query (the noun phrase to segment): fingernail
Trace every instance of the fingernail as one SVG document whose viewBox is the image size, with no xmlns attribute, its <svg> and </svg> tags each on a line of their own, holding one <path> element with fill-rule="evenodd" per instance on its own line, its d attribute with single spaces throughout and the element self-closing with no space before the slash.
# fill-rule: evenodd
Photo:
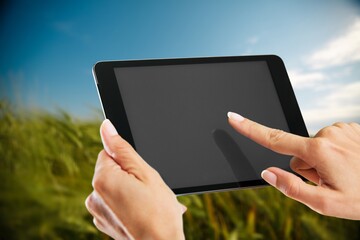
<svg viewBox="0 0 360 240">
<path fill-rule="evenodd" d="M 261 177 L 267 182 L 271 185 L 275 187 L 276 187 L 277 176 L 273 173 L 267 170 L 263 170 L 261 174 Z"/>
<path fill-rule="evenodd" d="M 228 112 L 227 114 L 228 118 L 232 119 L 233 120 L 238 122 L 242 122 L 244 119 L 245 118 L 240 115 L 236 113 L 232 112 Z"/>
<path fill-rule="evenodd" d="M 115 136 L 119 134 L 118 133 L 114 126 L 113 125 L 110 121 L 111 120 L 105 119 L 103 123 L 104 128 L 104 132 L 105 131 L 107 135 L 111 136 Z"/>
</svg>

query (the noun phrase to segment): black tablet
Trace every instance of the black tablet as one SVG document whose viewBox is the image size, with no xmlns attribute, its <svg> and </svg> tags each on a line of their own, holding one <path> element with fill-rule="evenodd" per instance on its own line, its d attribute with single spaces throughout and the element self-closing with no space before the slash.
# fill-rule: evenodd
<svg viewBox="0 0 360 240">
<path fill-rule="evenodd" d="M 266 167 L 276 166 L 290 171 L 289 164 L 290 156 L 279 155 L 257 144 L 237 133 L 228 123 L 227 112 L 232 111 L 265 125 L 303 136 L 308 136 L 306 128 L 283 62 L 278 56 L 265 55 L 263 56 L 244 56 L 143 60 L 97 62 L 93 69 L 93 73 L 105 115 L 115 126 L 121 136 L 127 140 L 146 161 L 160 173 L 164 180 L 176 194 L 181 194 L 224 190 L 238 188 L 256 186 L 266 184 L 259 175 Z"/>
</svg>

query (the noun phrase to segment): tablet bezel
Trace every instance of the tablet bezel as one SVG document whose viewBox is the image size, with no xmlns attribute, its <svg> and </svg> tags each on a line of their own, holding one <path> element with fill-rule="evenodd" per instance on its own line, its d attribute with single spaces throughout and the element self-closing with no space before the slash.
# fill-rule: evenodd
<svg viewBox="0 0 360 240">
<path fill-rule="evenodd" d="M 284 64 L 281 58 L 275 55 L 260 55 L 256 56 L 238 56 L 216 57 L 187 58 L 165 59 L 135 60 L 113 61 L 105 61 L 97 62 L 93 68 L 93 74 L 105 117 L 109 119 L 114 125 L 120 135 L 125 139 L 136 149 L 136 145 L 133 138 L 125 109 L 116 77 L 114 69 L 124 67 L 156 66 L 167 65 L 178 65 L 191 64 L 214 63 L 241 62 L 262 61 L 266 61 L 288 125 L 290 132 L 305 137 L 309 136 L 303 119 L 292 87 Z M 228 183 L 172 189 L 178 195 L 183 194 L 218 191 L 266 185 L 268 185 L 264 180 L 260 179 L 256 180 Z"/>
</svg>

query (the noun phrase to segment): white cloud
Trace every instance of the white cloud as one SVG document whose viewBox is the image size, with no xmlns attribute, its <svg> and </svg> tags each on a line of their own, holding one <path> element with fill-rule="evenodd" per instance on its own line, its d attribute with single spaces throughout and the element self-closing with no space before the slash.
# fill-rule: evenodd
<svg viewBox="0 0 360 240">
<path fill-rule="evenodd" d="M 313 72 L 307 73 L 295 70 L 290 70 L 288 71 L 289 77 L 294 88 L 298 89 L 311 88 L 317 86 L 317 85 L 325 80 L 325 75 L 321 72 Z"/>
<path fill-rule="evenodd" d="M 310 67 L 314 69 L 321 69 L 334 66 L 338 66 L 354 62 L 360 60 L 360 18 L 357 18 L 351 26 L 347 30 L 344 35 L 331 40 L 321 49 L 312 54 L 307 62 Z"/>
<path fill-rule="evenodd" d="M 303 67 L 288 71 L 290 79 L 295 90 L 307 90 L 305 91 L 299 91 L 299 103 L 303 103 L 302 113 L 310 134 L 314 134 L 323 127 L 327 126 L 339 121 L 350 122 L 360 122 L 360 82 L 353 69 L 355 67 L 354 63 L 358 64 L 360 60 L 360 18 L 357 18 L 344 32 L 344 34 L 327 42 L 318 50 L 309 55 Z"/>
<path fill-rule="evenodd" d="M 303 110 L 303 115 L 306 123 L 312 129 L 316 126 L 322 126 L 329 125 L 335 122 L 340 121 L 360 121 L 360 81 L 355 82 L 340 86 L 332 91 L 326 96 L 317 100 L 314 104 L 313 108 L 307 110 Z"/>
<path fill-rule="evenodd" d="M 359 106 L 360 108 L 360 81 L 356 82 L 350 83 L 338 89 L 331 94 L 326 98 L 327 104 L 334 105 L 332 106 L 342 107 L 346 106 L 350 104 L 355 104 Z M 356 113 L 360 115 L 360 112 Z"/>
</svg>

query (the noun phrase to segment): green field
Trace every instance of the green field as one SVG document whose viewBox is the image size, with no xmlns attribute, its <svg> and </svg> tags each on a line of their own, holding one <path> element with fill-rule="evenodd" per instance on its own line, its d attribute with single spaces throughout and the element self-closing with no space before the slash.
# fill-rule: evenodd
<svg viewBox="0 0 360 240">
<path fill-rule="evenodd" d="M 85 198 L 92 191 L 91 180 L 97 155 L 102 146 L 99 134 L 100 117 L 92 121 L 76 120 L 65 112 L 59 111 L 57 115 L 31 110 L 10 110 L 9 102 L 1 101 L 0 107 L 0 239 L 110 239 L 99 233 L 92 223 L 92 218 L 88 213 L 84 205 Z M 187 239 L 360 239 L 360 222 L 320 216 L 301 204 L 287 198 L 277 191 L 269 187 L 265 188 L 197 195 L 183 196 L 179 198 L 189 209 L 184 216 L 184 227 Z"/>
</svg>

